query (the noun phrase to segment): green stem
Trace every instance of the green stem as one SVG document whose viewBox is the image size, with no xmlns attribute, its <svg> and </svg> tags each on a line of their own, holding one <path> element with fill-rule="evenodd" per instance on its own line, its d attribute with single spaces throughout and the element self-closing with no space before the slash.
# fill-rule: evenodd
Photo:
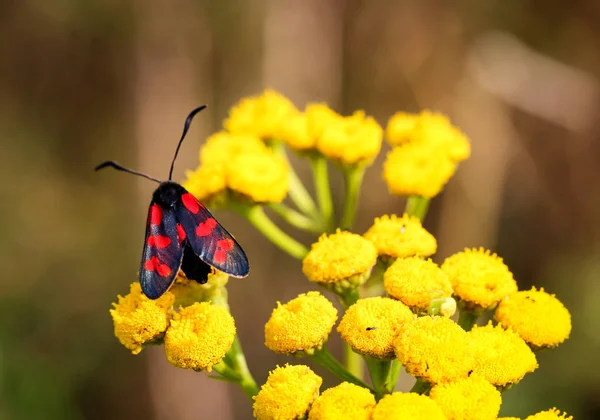
<svg viewBox="0 0 600 420">
<path fill-rule="evenodd" d="M 418 378 L 417 379 L 415 383 L 411 389 L 410 392 L 421 394 L 425 394 L 431 388 L 431 384 L 427 381 L 422 380 Z"/>
<path fill-rule="evenodd" d="M 419 218 L 422 223 L 427 213 L 430 201 L 430 199 L 422 196 L 412 195 L 408 197 L 405 209 L 405 213 L 411 216 L 415 216 Z"/>
<path fill-rule="evenodd" d="M 470 331 L 478 320 L 480 314 L 475 311 L 469 310 L 462 307 L 459 311 L 459 315 L 458 324 L 466 331 Z"/>
<path fill-rule="evenodd" d="M 352 383 L 370 390 L 372 393 L 374 390 L 366 384 L 359 378 L 344 368 L 344 366 L 336 359 L 331 354 L 324 346 L 323 349 L 314 353 L 311 357 L 313 360 L 325 368 L 344 381 Z"/>
<path fill-rule="evenodd" d="M 250 206 L 237 203 L 230 203 L 230 207 L 245 218 L 273 243 L 290 255 L 298 259 L 303 259 L 309 251 L 306 247 L 285 233 L 276 225 L 272 221 L 265 213 L 262 207 L 257 205 Z"/>
<path fill-rule="evenodd" d="M 312 168 L 317 199 L 322 217 L 328 232 L 333 229 L 333 204 L 331 194 L 328 172 L 327 160 L 321 155 L 315 155 L 310 158 Z"/>
<path fill-rule="evenodd" d="M 289 184 L 288 193 L 291 199 L 301 212 L 309 216 L 315 220 L 320 220 L 320 215 L 314 201 L 292 166 L 289 161 L 283 142 L 279 141 L 274 141 L 272 144 L 273 150 L 279 155 L 288 161 L 289 171 Z"/>
<path fill-rule="evenodd" d="M 250 399 L 258 393 L 258 387 L 248 367 L 239 339 L 236 335 L 230 351 L 232 354 L 231 360 L 233 361 L 233 364 L 239 375 L 239 384 L 243 391 Z"/>
<path fill-rule="evenodd" d="M 385 386 L 387 393 L 393 393 L 400 374 L 402 369 L 402 364 L 396 359 L 391 360 L 391 368 L 390 366 L 388 377 L 386 381 Z"/>
<path fill-rule="evenodd" d="M 348 371 L 353 375 L 361 380 L 364 378 L 364 369 L 363 360 L 362 356 L 353 351 L 353 350 L 348 344 L 344 342 L 343 345 L 344 363 Z"/>
<path fill-rule="evenodd" d="M 363 180 L 366 167 L 348 166 L 343 169 L 345 185 L 345 198 L 342 216 L 340 224 L 341 229 L 346 230 L 351 230 L 357 210 L 361 187 Z"/>
<path fill-rule="evenodd" d="M 390 372 L 391 365 L 391 361 L 387 360 L 377 360 L 370 357 L 366 357 L 365 359 L 376 395 L 377 399 L 382 398 L 384 394 L 388 393 L 387 388 L 387 383 Z"/>
<path fill-rule="evenodd" d="M 236 371 L 229 366 L 223 361 L 213 365 L 212 369 L 219 374 L 222 378 L 229 382 L 233 382 L 237 383 L 239 380 L 239 376 Z"/>
<path fill-rule="evenodd" d="M 317 233 L 323 232 L 323 229 L 319 223 L 301 213 L 290 208 L 282 203 L 272 203 L 267 206 L 272 210 L 289 224 L 299 229 L 310 232 Z"/>
</svg>

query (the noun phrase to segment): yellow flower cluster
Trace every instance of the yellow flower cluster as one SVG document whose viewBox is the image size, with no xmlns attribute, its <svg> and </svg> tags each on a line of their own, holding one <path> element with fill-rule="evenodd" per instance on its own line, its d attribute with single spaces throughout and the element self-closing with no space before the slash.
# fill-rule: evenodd
<svg viewBox="0 0 600 420">
<path fill-rule="evenodd" d="M 244 200 L 258 203 L 281 202 L 287 194 L 289 177 L 289 169 L 287 161 L 282 157 L 277 155 L 262 142 L 258 137 L 247 134 L 234 134 L 226 132 L 220 132 L 209 137 L 200 152 L 200 164 L 197 169 L 186 173 L 186 179 L 182 185 L 200 200 L 210 200 L 218 204 L 220 199 L 226 199 L 228 191 Z"/>
<path fill-rule="evenodd" d="M 415 393 L 403 393 L 397 392 L 385 396 L 378 403 L 373 411 L 372 420 L 419 420 L 423 419 L 434 420 L 446 420 L 446 417 L 438 404 L 428 396 L 422 395 Z"/>
<path fill-rule="evenodd" d="M 293 355 L 310 354 L 322 348 L 328 337 L 337 319 L 337 311 L 329 300 L 328 300 L 318 292 L 310 292 L 298 296 L 282 306 L 279 302 L 277 308 L 273 310 L 270 318 L 265 326 L 265 345 L 274 352 Z"/>
<path fill-rule="evenodd" d="M 211 371 L 213 365 L 220 361 L 232 345 L 236 332 L 234 321 L 227 309 L 206 302 L 198 303 L 197 299 L 208 297 L 207 290 L 215 289 L 226 281 L 226 276 L 222 273 L 210 275 L 207 288 L 183 278 L 178 278 L 174 287 L 156 300 L 148 299 L 142 292 L 139 282 L 131 283 L 130 293 L 124 297 L 119 296 L 118 301 L 110 311 L 113 320 L 115 335 L 123 345 L 135 354 L 140 353 L 144 345 L 163 343 L 167 360 L 172 364 L 180 368 Z M 189 306 L 180 307 L 179 311 L 173 311 L 175 301 Z"/>
<path fill-rule="evenodd" d="M 384 164 L 384 178 L 391 193 L 399 195 L 418 195 L 426 197 L 432 197 L 438 194 L 454 173 L 457 163 L 467 159 L 470 154 L 470 144 L 467 138 L 459 129 L 452 125 L 446 116 L 424 110 L 421 114 L 396 113 L 389 121 L 386 131 L 387 141 L 395 147 L 388 155 Z"/>
<path fill-rule="evenodd" d="M 363 420 L 370 420 L 372 411 L 376 404 L 375 398 L 367 389 L 344 381 L 342 384 L 326 390 L 318 397 L 311 407 L 308 418 L 310 420 L 344 420 L 348 419 Z"/>
</svg>

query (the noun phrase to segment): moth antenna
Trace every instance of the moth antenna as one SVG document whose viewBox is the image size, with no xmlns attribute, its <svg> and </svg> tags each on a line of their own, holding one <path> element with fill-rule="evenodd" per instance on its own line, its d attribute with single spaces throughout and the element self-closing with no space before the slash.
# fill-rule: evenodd
<svg viewBox="0 0 600 420">
<path fill-rule="evenodd" d="M 122 166 L 114 161 L 105 161 L 95 167 L 95 172 L 106 167 L 112 167 L 117 170 L 140 176 L 160 184 L 162 182 L 148 175 L 129 169 Z"/>
<path fill-rule="evenodd" d="M 192 120 L 196 114 L 206 108 L 206 105 L 203 105 L 190 112 L 185 121 L 183 132 L 179 142 L 176 149 L 174 157 L 172 161 L 169 173 L 169 181 L 173 180 L 172 179 L 172 175 L 174 168 L 175 161 L 182 143 L 188 131 L 191 124 Z"/>
</svg>

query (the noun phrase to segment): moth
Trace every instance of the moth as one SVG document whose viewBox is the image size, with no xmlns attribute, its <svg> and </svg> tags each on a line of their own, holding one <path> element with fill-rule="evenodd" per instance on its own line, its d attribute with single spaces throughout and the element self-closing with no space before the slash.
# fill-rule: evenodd
<svg viewBox="0 0 600 420">
<path fill-rule="evenodd" d="M 176 149 L 171 165 L 167 181 L 161 181 L 150 176 L 124 167 L 114 161 L 106 161 L 96 166 L 95 171 L 108 167 L 146 178 L 159 184 L 158 188 L 153 193 L 149 208 L 139 276 L 142 291 L 149 299 L 156 299 L 163 295 L 172 285 L 180 269 L 185 273 L 186 277 L 202 284 L 207 282 L 208 276 L 214 268 L 231 276 L 241 278 L 249 274 L 249 262 L 244 250 L 226 229 L 219 223 L 205 206 L 182 186 L 172 180 L 174 165 L 180 148 L 195 115 L 207 106 L 203 105 L 190 112 L 185 121 L 183 132 Z"/>
</svg>

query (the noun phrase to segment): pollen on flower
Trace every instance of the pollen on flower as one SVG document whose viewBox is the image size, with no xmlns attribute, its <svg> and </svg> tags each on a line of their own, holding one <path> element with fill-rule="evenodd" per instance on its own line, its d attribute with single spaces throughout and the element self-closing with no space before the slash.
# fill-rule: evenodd
<svg viewBox="0 0 600 420">
<path fill-rule="evenodd" d="M 288 191 L 289 171 L 289 166 L 285 159 L 271 152 L 265 152 L 263 153 L 250 153 L 240 154 L 231 158 L 228 168 L 228 184 L 231 189 L 236 192 L 250 198 L 252 201 L 260 203 L 273 202 L 281 202 L 285 197 Z"/>
<path fill-rule="evenodd" d="M 561 411 L 553 407 L 552 409 L 540 412 L 533 415 L 527 417 L 525 420 L 573 420 L 573 416 L 570 416 L 566 413 L 561 413 Z"/>
<path fill-rule="evenodd" d="M 287 364 L 283 367 L 278 367 L 269 373 L 269 377 L 257 395 L 253 397 L 254 401 L 253 407 L 254 411 L 254 417 L 259 420 L 292 420 L 304 417 L 319 394 L 319 389 L 322 383 L 322 378 L 315 374 L 309 367 L 302 365 L 291 366 Z"/>
<path fill-rule="evenodd" d="M 347 382 L 344 382 L 339 385 L 325 390 L 316 400 L 311 407 L 308 418 L 310 420 L 344 420 L 348 419 L 363 420 L 370 420 L 372 411 L 376 404 L 374 396 L 367 389 Z"/>
<path fill-rule="evenodd" d="M 484 309 L 492 309 L 505 297 L 517 291 L 517 285 L 512 274 L 501 258 L 487 250 L 480 249 L 466 249 L 447 258 L 441 266 L 442 270 L 447 274 L 453 286 L 455 295 L 472 307 Z"/>
<path fill-rule="evenodd" d="M 278 302 L 278 307 L 274 309 L 265 327 L 265 345 L 274 352 L 286 354 L 310 354 L 316 350 L 321 348 L 326 341 L 337 319 L 337 312 L 332 303 L 318 292 L 309 292 L 301 295 L 282 305 Z"/>
<path fill-rule="evenodd" d="M 419 420 L 423 419 L 432 420 L 446 420 L 444 413 L 437 403 L 427 396 L 414 393 L 407 393 L 395 392 L 384 397 L 378 402 L 373 412 L 371 420 Z"/>
<path fill-rule="evenodd" d="M 317 149 L 325 156 L 331 159 L 346 164 L 369 164 L 378 154 L 381 148 L 383 130 L 377 122 L 371 117 L 366 117 L 363 111 L 357 111 L 351 116 L 342 118 L 326 126 L 322 134 L 317 140 Z"/>
<path fill-rule="evenodd" d="M 114 325 L 114 334 L 121 343 L 134 354 L 140 353 L 144 344 L 151 342 L 161 337 L 167 328 L 169 323 L 170 316 L 169 312 L 175 298 L 173 294 L 168 291 L 159 298 L 155 300 L 148 299 L 142 292 L 139 282 L 135 282 L 130 285 L 130 293 L 124 297 L 118 295 L 118 303 L 113 303 L 114 309 L 110 309 L 110 313 L 112 317 Z"/>
<path fill-rule="evenodd" d="M 473 358 L 467 334 L 460 326 L 448 318 L 424 316 L 400 326 L 397 337 L 394 341 L 394 347 L 397 358 L 403 364 L 410 375 L 426 380 L 434 384 L 452 381 L 467 377 L 473 366 Z"/>
<path fill-rule="evenodd" d="M 219 362 L 225 355 L 233 343 L 236 334 L 236 330 L 233 318 L 225 308 L 212 305 L 206 301 L 183 308 L 178 312 L 174 314 L 164 339 L 166 358 L 174 366 L 186 369 L 203 370 L 211 371 L 213 365 Z"/>
<path fill-rule="evenodd" d="M 281 124 L 291 115 L 295 115 L 298 111 L 292 102 L 287 98 L 281 94 L 271 89 L 266 89 L 262 94 L 252 97 L 244 98 L 237 104 L 230 109 L 229 116 L 224 122 L 224 126 L 228 132 L 239 134 L 249 134 L 257 136 L 264 140 L 272 139 L 279 133 Z"/>
<path fill-rule="evenodd" d="M 500 392 L 491 384 L 480 376 L 473 374 L 470 377 L 447 383 L 434 386 L 430 392 L 430 396 L 442 409 L 448 419 L 467 419 L 490 420 L 496 419 L 499 412 L 502 401 Z"/>
<path fill-rule="evenodd" d="M 413 256 L 429 256 L 434 254 L 437 249 L 437 242 L 434 236 L 422 227 L 420 220 L 416 217 L 405 214 L 401 217 L 394 215 L 386 215 L 376 218 L 373 224 L 363 236 L 372 242 L 376 246 L 379 255 L 385 258 L 401 258 Z"/>
<path fill-rule="evenodd" d="M 446 274 L 430 259 L 426 260 L 416 257 L 398 259 L 384 272 L 384 285 L 385 289 L 390 296 L 401 301 L 408 306 L 417 312 L 426 312 L 433 298 L 452 296 L 453 290 L 452 286 Z"/>
<path fill-rule="evenodd" d="M 373 244 L 359 235 L 337 229 L 337 233 L 329 235 L 323 234 L 313 246 L 303 261 L 303 272 L 310 281 L 331 286 L 341 291 L 345 289 L 359 286 L 367 280 L 377 260 L 377 250 Z"/>
<path fill-rule="evenodd" d="M 261 139 L 255 135 L 247 134 L 234 134 L 223 131 L 221 131 L 209 136 L 200 149 L 200 163 L 203 165 L 212 165 L 227 166 L 234 156 L 259 153 L 268 151 L 267 147 Z"/>
<path fill-rule="evenodd" d="M 193 171 L 185 171 L 186 179 L 182 182 L 182 186 L 197 198 L 202 201 L 208 200 L 217 195 L 225 190 L 227 185 L 225 168 L 220 165 L 208 164 L 199 166 Z"/>
<path fill-rule="evenodd" d="M 394 351 L 393 342 L 398 332 L 398 328 L 404 323 L 412 321 L 415 317 L 411 310 L 401 302 L 382 297 L 372 297 L 359 300 L 347 309 L 337 329 L 342 338 L 346 342 L 358 353 L 381 359 L 390 359 L 394 357 Z"/>
<path fill-rule="evenodd" d="M 520 291 L 509 296 L 502 300 L 496 309 L 495 318 L 504 328 L 511 328 L 528 343 L 537 348 L 554 347 L 560 344 L 568 338 L 572 329 L 570 313 L 560 301 L 552 294 L 548 294 L 542 287 L 539 291 L 534 287 L 528 291 Z"/>
<path fill-rule="evenodd" d="M 175 296 L 175 300 L 174 307 L 184 307 L 189 306 L 196 302 L 208 301 L 222 290 L 227 283 L 229 278 L 227 274 L 216 270 L 209 274 L 206 283 L 202 284 L 194 280 L 189 280 L 181 270 L 180 270 L 173 285 L 170 290 Z"/>
<path fill-rule="evenodd" d="M 470 155 L 470 144 L 467 138 L 457 127 L 453 126 L 447 116 L 426 110 L 418 114 L 408 114 L 400 112 L 396 114 L 389 120 L 386 133 L 388 142 L 393 145 L 401 145 L 409 142 L 426 146 L 439 151 L 445 154 L 454 162 L 459 162 L 467 159 Z"/>
<path fill-rule="evenodd" d="M 493 385 L 504 387 L 519 382 L 526 373 L 533 372 L 538 366 L 537 360 L 534 353 L 523 339 L 511 329 L 505 330 L 500 326 L 494 326 L 490 323 L 482 327 L 476 326 L 467 333 L 470 337 L 474 354 L 474 360 L 473 371 L 481 376 Z"/>
<path fill-rule="evenodd" d="M 456 165 L 444 152 L 420 143 L 410 143 L 400 146 L 394 147 L 388 154 L 384 163 L 383 176 L 391 194 L 398 195 L 418 195 L 430 198 L 439 194 L 444 186 L 455 172 Z"/>
</svg>

